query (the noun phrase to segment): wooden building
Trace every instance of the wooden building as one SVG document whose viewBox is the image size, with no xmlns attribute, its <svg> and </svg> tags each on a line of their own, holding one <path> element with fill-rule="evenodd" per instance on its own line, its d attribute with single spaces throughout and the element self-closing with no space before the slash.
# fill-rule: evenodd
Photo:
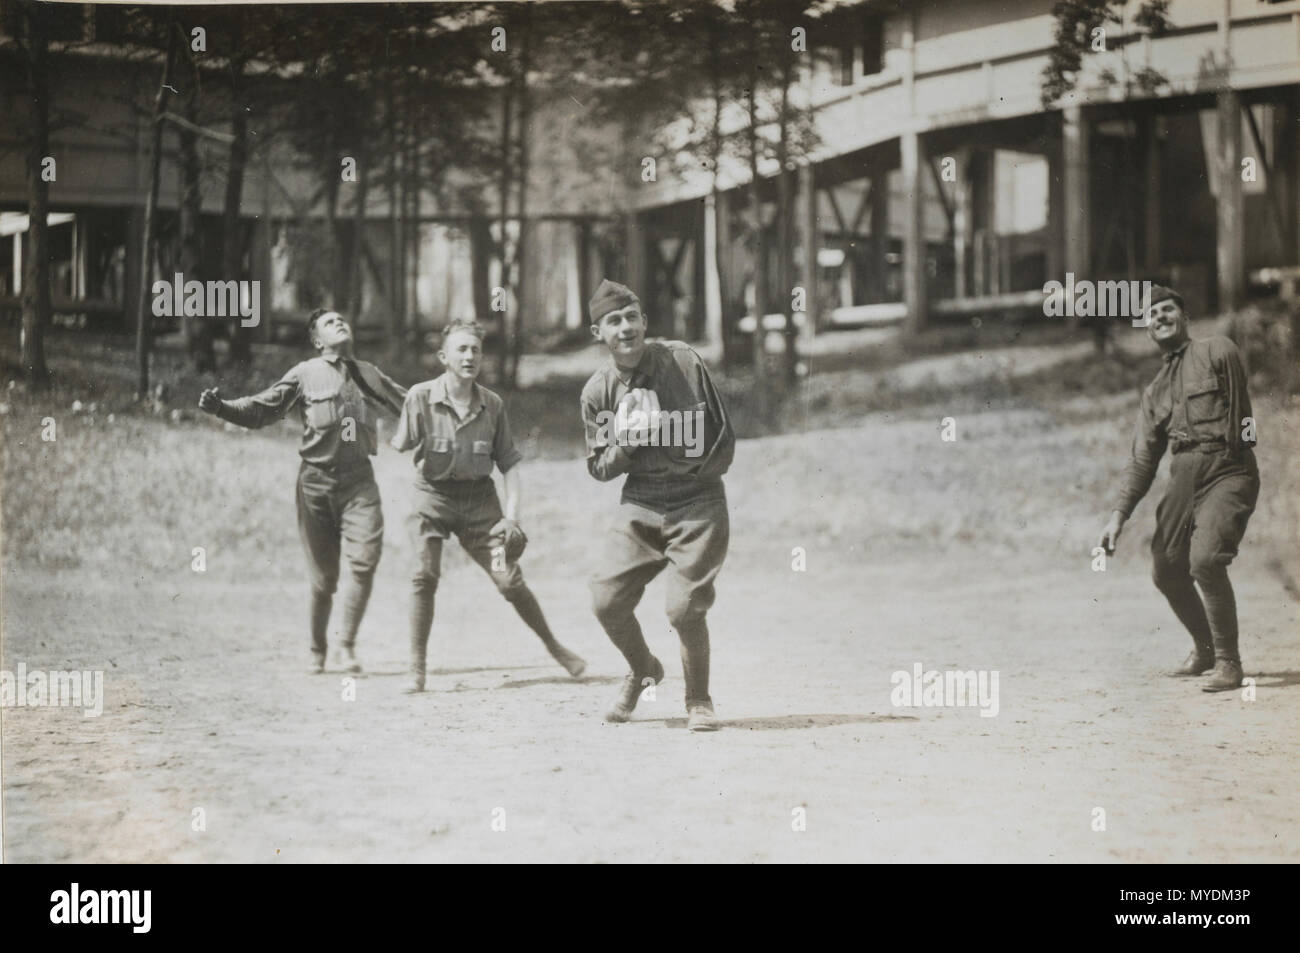
<svg viewBox="0 0 1300 953">
<path fill-rule="evenodd" d="M 914 331 L 937 319 L 1041 307 L 1046 280 L 1139 278 L 1173 282 L 1197 311 L 1234 308 L 1259 284 L 1300 264 L 1300 2 L 1259 0 L 1171 0 L 1169 32 L 1155 39 L 1130 22 L 1106 32 L 1103 49 L 1086 55 L 1076 90 L 1048 110 L 1040 102 L 1041 77 L 1053 42 L 1053 0 L 866 0 L 833 8 L 809 33 L 799 79 L 801 100 L 813 111 L 820 145 L 798 165 L 796 281 L 807 292 L 805 330 L 899 320 Z M 713 249 L 749 227 L 748 169 L 735 161 L 720 168 L 721 193 L 715 202 L 708 173 L 665 178 L 634 193 L 629 233 L 631 273 L 663 314 L 671 309 L 679 332 L 701 329 L 710 337 L 741 313 L 752 327 L 752 257 L 742 248 Z M 768 286 L 768 302 L 788 301 L 792 289 Z"/>
</svg>

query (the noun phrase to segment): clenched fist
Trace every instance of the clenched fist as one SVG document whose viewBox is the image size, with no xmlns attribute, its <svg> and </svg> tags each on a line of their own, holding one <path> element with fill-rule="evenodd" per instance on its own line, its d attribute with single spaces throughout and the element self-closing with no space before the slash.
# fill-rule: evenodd
<svg viewBox="0 0 1300 953">
<path fill-rule="evenodd" d="M 203 411 L 210 414 L 217 414 L 221 408 L 223 402 L 219 395 L 219 388 L 213 388 L 205 389 L 200 395 L 198 403 L 199 408 Z"/>
</svg>

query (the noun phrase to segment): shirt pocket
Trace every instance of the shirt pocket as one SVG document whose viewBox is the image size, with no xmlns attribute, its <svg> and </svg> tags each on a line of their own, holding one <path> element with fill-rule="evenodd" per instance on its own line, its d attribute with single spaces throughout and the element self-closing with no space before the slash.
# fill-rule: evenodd
<svg viewBox="0 0 1300 953">
<path fill-rule="evenodd" d="M 449 475 L 454 463 L 454 443 L 451 439 L 444 437 L 431 437 L 426 442 L 423 461 L 423 468 L 426 479 L 433 480 L 442 479 Z"/>
<path fill-rule="evenodd" d="M 1226 417 L 1227 409 L 1226 401 L 1216 378 L 1212 376 L 1190 382 L 1186 388 L 1186 406 L 1189 424 L 1204 424 L 1221 422 Z"/>
<path fill-rule="evenodd" d="M 305 391 L 303 396 L 304 414 L 307 425 L 313 430 L 327 430 L 341 421 L 343 403 L 339 387 L 309 390 Z"/>
<path fill-rule="evenodd" d="M 491 475 L 494 462 L 492 456 L 492 442 L 487 440 L 473 440 L 472 445 L 472 474 L 479 477 Z"/>
</svg>

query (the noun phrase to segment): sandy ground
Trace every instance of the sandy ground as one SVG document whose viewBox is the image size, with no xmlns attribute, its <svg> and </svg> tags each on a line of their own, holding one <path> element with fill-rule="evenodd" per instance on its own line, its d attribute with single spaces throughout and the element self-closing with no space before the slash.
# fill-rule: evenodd
<svg viewBox="0 0 1300 953">
<path fill-rule="evenodd" d="M 1241 607 L 1244 659 L 1257 694 L 1202 694 L 1193 681 L 1159 677 L 1189 643 L 1151 583 L 1143 538 L 1136 527 L 1105 572 L 1091 572 L 1086 548 L 1051 540 L 1095 535 L 1096 499 L 1070 490 L 1068 455 L 1050 435 L 1000 472 L 942 459 L 934 422 L 868 421 L 859 429 L 741 442 L 730 483 L 734 543 L 712 614 L 714 697 L 726 727 L 712 736 L 686 732 L 675 640 L 664 621 L 662 580 L 649 589 L 640 616 L 671 677 L 626 726 L 601 723 L 623 667 L 589 613 L 585 583 L 591 547 L 535 532 L 523 565 L 557 633 L 592 663 L 584 680 L 568 680 L 459 551 L 445 559 L 426 695 L 402 696 L 408 552 L 400 534 L 408 463 L 388 452 L 378 459 L 390 541 L 359 643 L 366 670 L 348 701 L 344 674 L 306 675 L 305 588 L 292 529 L 292 444 L 213 433 L 239 465 L 273 445 L 281 480 L 265 487 L 267 522 L 242 528 L 268 541 L 266 579 L 213 555 L 207 573 L 142 571 L 128 552 L 57 571 L 10 558 L 4 567 L 4 667 L 105 670 L 107 700 L 102 718 L 54 708 L 3 710 L 5 861 L 597 861 L 1111 861 L 1278 862 L 1300 860 L 1300 761 L 1295 755 L 1300 713 L 1299 613 L 1267 546 L 1245 546 L 1233 574 Z M 1000 713 L 985 719 L 976 708 L 894 707 L 890 674 L 923 667 L 998 671 Z M 1010 513 L 1034 488 L 1068 497 L 1058 527 L 1035 516 L 1031 539 L 980 543 L 980 506 Z M 579 461 L 530 463 L 527 476 L 535 524 L 558 525 L 584 475 Z M 768 459 L 830 448 L 857 440 L 861 464 L 808 464 L 807 483 L 769 483 Z M 958 421 L 971 450 L 1042 423 L 1034 413 L 976 416 Z M 895 512 L 900 498 L 934 510 L 913 540 Z M 611 507 L 616 489 L 587 483 L 580 493 L 593 514 Z M 807 547 L 807 572 L 791 570 L 794 545 Z M 1136 517 L 1149 539 L 1150 499 Z"/>
</svg>

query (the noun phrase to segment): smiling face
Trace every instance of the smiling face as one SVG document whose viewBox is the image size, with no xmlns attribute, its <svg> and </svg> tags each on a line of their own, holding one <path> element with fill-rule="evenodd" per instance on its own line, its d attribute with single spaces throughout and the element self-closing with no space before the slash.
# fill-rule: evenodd
<svg viewBox="0 0 1300 953">
<path fill-rule="evenodd" d="M 1173 298 L 1165 298 L 1148 307 L 1145 312 L 1149 337 L 1164 351 L 1172 351 L 1188 340 L 1188 319 L 1184 311 Z"/>
<path fill-rule="evenodd" d="M 450 333 L 444 340 L 438 355 L 440 360 L 451 374 L 463 380 L 473 381 L 477 376 L 482 366 L 482 341 L 472 330 L 458 329 Z"/>
<path fill-rule="evenodd" d="M 335 349 L 349 344 L 353 341 L 351 328 L 338 312 L 327 312 L 319 317 L 315 322 L 312 329 L 312 338 L 313 344 L 318 350 Z"/>
<path fill-rule="evenodd" d="M 633 303 L 624 308 L 607 313 L 591 326 L 592 334 L 608 348 L 617 364 L 624 367 L 634 367 L 639 361 L 645 349 L 646 322 L 638 303 Z"/>
</svg>

